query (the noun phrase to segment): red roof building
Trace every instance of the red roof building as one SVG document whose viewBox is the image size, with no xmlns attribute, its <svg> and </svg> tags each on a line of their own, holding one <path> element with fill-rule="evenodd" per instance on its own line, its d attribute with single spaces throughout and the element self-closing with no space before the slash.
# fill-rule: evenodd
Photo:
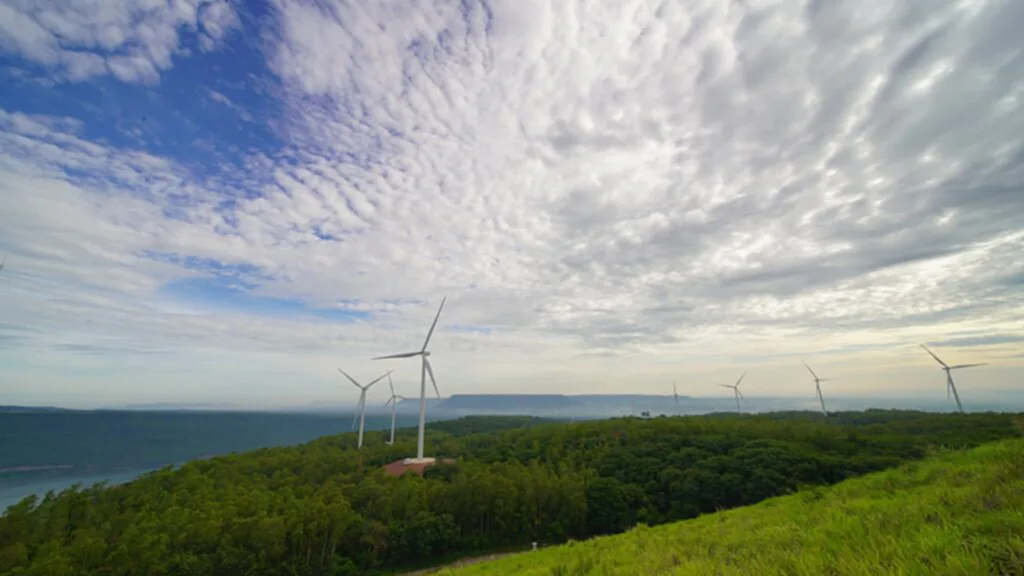
<svg viewBox="0 0 1024 576">
<path fill-rule="evenodd" d="M 411 458 L 406 459 L 396 461 L 384 466 L 384 470 L 388 475 L 396 477 L 401 476 L 407 473 L 413 473 L 422 476 L 426 468 L 438 462 L 436 458 L 425 458 L 421 459 Z M 441 459 L 441 463 L 454 463 L 455 459 Z"/>
</svg>

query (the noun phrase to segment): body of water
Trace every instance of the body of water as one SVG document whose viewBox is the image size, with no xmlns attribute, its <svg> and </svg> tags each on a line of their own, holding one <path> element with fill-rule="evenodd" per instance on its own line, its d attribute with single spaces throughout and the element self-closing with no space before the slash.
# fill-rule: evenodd
<svg viewBox="0 0 1024 576">
<path fill-rule="evenodd" d="M 57 493 L 76 484 L 80 484 L 84 487 L 103 482 L 113 485 L 131 481 L 145 473 L 160 468 L 148 468 L 121 472 L 75 477 L 65 477 L 43 481 L 14 483 L 13 485 L 0 485 L 0 510 L 4 510 L 31 495 L 35 495 L 41 498 L 49 491 Z"/>
<path fill-rule="evenodd" d="M 76 484 L 88 486 L 104 481 L 114 484 L 130 481 L 146 472 L 195 459 L 268 447 L 296 445 L 322 437 L 351 431 L 352 414 L 325 414 L 210 412 L 83 411 L 79 412 L 44 412 L 0 413 L 0 511 L 32 494 L 41 496 L 50 490 L 58 492 Z M 366 414 L 367 442 L 383 441 L 383 435 L 390 427 L 390 414 Z M 398 415 L 397 427 L 413 427 L 418 419 L 412 415 Z"/>
</svg>

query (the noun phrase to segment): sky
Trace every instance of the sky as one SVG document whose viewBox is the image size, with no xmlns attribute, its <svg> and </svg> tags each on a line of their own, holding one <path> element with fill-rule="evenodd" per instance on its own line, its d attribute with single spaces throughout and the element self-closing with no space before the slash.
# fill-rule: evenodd
<svg viewBox="0 0 1024 576">
<path fill-rule="evenodd" d="M 745 370 L 745 395 L 814 397 L 804 360 L 828 381 L 828 394 L 945 396 L 944 375 L 918 345 L 925 342 L 948 363 L 989 362 L 957 374 L 961 397 L 1021 388 L 1024 366 L 1024 49 L 1019 33 L 1024 1 L 872 2 L 812 0 L 468 0 L 458 1 L 0 0 L 0 352 L 0 403 L 82 407 L 151 402 L 226 402 L 258 407 L 355 400 L 359 391 L 337 373 L 339 367 L 365 382 L 392 368 L 399 393 L 416 395 L 418 361 L 370 361 L 371 356 L 417 350 L 443 297 L 447 299 L 430 349 L 441 393 L 672 393 L 716 397 Z M 370 391 L 370 403 L 387 398 L 386 387 Z"/>
</svg>

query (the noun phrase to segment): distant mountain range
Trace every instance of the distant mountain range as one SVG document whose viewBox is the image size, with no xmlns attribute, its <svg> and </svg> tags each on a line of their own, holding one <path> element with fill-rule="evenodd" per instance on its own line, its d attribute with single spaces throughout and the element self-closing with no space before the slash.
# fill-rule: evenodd
<svg viewBox="0 0 1024 576">
<path fill-rule="evenodd" d="M 150 404 L 133 404 L 103 408 L 107 410 L 150 411 L 170 411 L 193 410 L 210 410 L 214 411 L 223 410 L 240 410 L 239 406 L 229 403 L 152 403 Z"/>
<path fill-rule="evenodd" d="M 552 394 L 456 394 L 444 399 L 426 398 L 428 420 L 455 418 L 467 415 L 528 415 L 560 419 L 577 418 L 598 418 L 634 415 L 643 416 L 701 414 L 736 411 L 735 400 L 730 397 L 701 397 L 679 396 L 678 405 L 672 395 L 628 394 L 596 394 L 574 395 Z M 191 411 L 212 412 L 260 412 L 322 414 L 351 414 L 355 408 L 354 403 L 316 402 L 303 405 L 255 408 L 227 403 L 155 403 L 105 407 L 100 410 L 171 412 Z M 903 398 L 891 397 L 828 397 L 828 409 L 833 410 L 862 410 L 870 408 L 894 408 L 944 412 L 956 409 L 940 390 L 937 394 Z M 742 400 L 742 411 L 748 413 L 797 410 L 818 410 L 818 402 L 812 395 L 784 397 L 750 397 Z M 1024 393 L 1005 392 L 995 393 L 973 392 L 964 403 L 969 412 L 997 411 L 1024 411 Z M 2 405 L 0 413 L 81 411 L 47 406 L 20 406 Z M 417 397 L 397 402 L 397 413 L 406 416 L 418 413 L 420 401 Z M 367 405 L 367 414 L 390 414 L 390 408 L 384 408 L 383 398 Z"/>
<path fill-rule="evenodd" d="M 0 413 L 14 413 L 37 412 L 66 412 L 72 410 L 63 408 L 47 406 L 24 406 L 0 405 Z"/>
<path fill-rule="evenodd" d="M 432 410 L 458 416 L 472 414 L 526 414 L 535 415 L 606 414 L 611 415 L 634 411 L 638 413 L 645 411 L 664 413 L 670 411 L 675 406 L 673 396 L 619 394 L 597 395 L 525 394 L 455 394 L 444 400 Z M 680 396 L 680 402 L 692 400 L 688 397 Z"/>
</svg>

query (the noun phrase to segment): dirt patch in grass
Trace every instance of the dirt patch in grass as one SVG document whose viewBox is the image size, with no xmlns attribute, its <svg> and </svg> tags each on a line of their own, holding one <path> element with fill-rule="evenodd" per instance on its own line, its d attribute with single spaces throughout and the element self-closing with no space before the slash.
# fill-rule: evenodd
<svg viewBox="0 0 1024 576">
<path fill-rule="evenodd" d="M 499 553 L 466 558 L 461 559 L 445 565 L 405 573 L 401 576 L 420 576 L 435 573 L 445 569 L 463 567 L 481 562 L 485 562 L 519 554 L 522 552 L 510 552 L 508 553 Z"/>
</svg>

